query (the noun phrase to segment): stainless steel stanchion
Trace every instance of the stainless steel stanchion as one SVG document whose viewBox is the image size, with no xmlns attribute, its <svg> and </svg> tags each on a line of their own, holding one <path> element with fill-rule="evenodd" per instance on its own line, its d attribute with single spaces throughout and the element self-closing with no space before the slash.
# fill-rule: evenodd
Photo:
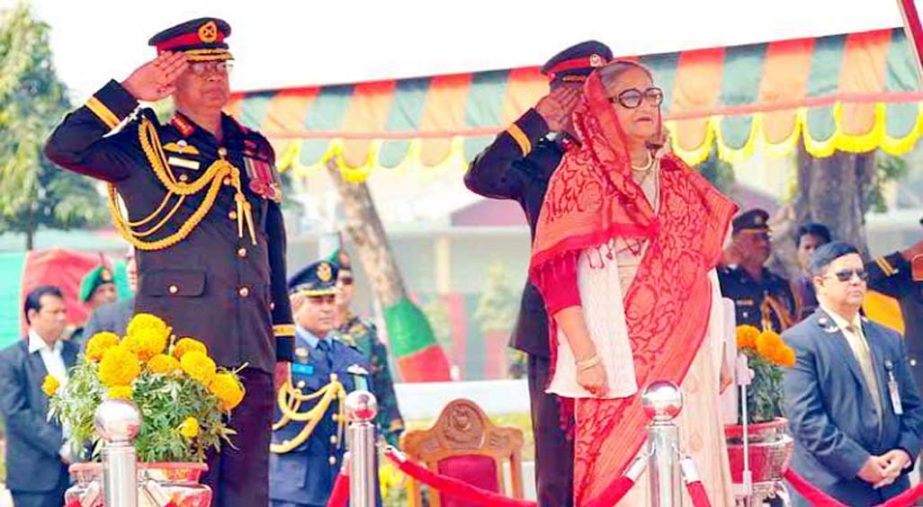
<svg viewBox="0 0 923 507">
<path fill-rule="evenodd" d="M 374 507 L 376 496 L 376 441 L 374 420 L 378 413 L 377 401 L 374 395 L 368 391 L 361 390 L 350 393 L 346 398 L 345 403 L 346 416 L 349 423 L 347 440 L 350 457 L 349 465 L 350 507 Z"/>
<path fill-rule="evenodd" d="M 648 470 L 650 475 L 651 499 L 651 507 L 682 507 L 682 481 L 679 456 L 679 431 L 673 419 L 679 414 L 683 406 L 683 396 L 678 386 L 669 381 L 658 381 L 650 384 L 642 395 L 642 404 L 645 412 L 651 421 L 648 426 L 648 441 L 650 457 Z"/>
<path fill-rule="evenodd" d="M 96 431 L 105 442 L 105 446 L 102 451 L 103 475 L 105 504 L 112 507 L 138 507 L 138 488 L 136 454 L 132 441 L 140 430 L 142 419 L 140 412 L 133 402 L 122 400 L 107 400 L 100 404 L 95 413 L 94 422 Z"/>
</svg>

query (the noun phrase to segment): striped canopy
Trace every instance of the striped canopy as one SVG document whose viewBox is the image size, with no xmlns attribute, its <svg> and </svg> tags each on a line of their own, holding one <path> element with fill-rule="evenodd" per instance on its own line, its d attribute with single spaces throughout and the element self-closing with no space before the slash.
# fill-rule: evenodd
<svg viewBox="0 0 923 507">
<path fill-rule="evenodd" d="M 744 160 L 760 148 L 773 158 L 791 154 L 803 136 L 808 152 L 817 157 L 829 156 L 836 150 L 863 152 L 879 148 L 896 156 L 912 149 L 921 129 L 919 80 L 905 36 L 901 28 L 859 33 L 636 57 L 653 70 L 656 84 L 665 90 L 663 109 L 675 152 L 691 164 L 704 160 L 716 145 L 720 157 L 731 162 Z M 250 127 L 259 129 L 275 143 L 282 167 L 310 173 L 333 158 L 350 181 L 362 181 L 374 167 L 393 168 L 405 165 L 431 167 L 446 164 L 463 164 L 547 92 L 547 83 L 536 67 L 352 84 L 236 93 L 228 109 Z"/>
</svg>

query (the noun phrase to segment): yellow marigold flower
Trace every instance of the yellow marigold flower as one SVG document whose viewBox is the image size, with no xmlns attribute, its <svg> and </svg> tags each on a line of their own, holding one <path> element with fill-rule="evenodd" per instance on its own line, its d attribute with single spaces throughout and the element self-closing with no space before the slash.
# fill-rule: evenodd
<svg viewBox="0 0 923 507">
<path fill-rule="evenodd" d="M 180 426 L 179 429 L 181 435 L 189 439 L 192 439 L 199 435 L 200 427 L 198 421 L 192 417 L 187 417 Z"/>
<path fill-rule="evenodd" d="M 760 334 L 760 332 L 756 327 L 749 325 L 742 325 L 737 327 L 736 332 L 736 340 L 738 349 L 743 350 L 750 349 L 755 350 L 757 338 Z"/>
<path fill-rule="evenodd" d="M 181 339 L 173 346 L 173 356 L 180 360 L 188 352 L 197 351 L 207 355 L 207 348 L 203 343 L 193 338 L 186 337 Z"/>
<path fill-rule="evenodd" d="M 140 360 L 145 361 L 164 351 L 167 345 L 167 334 L 161 330 L 150 328 L 141 328 L 135 330 L 133 334 L 126 335 L 124 343 Z"/>
<path fill-rule="evenodd" d="M 126 336 L 130 336 L 143 329 L 148 330 L 154 330 L 161 333 L 166 336 L 169 332 L 169 329 L 166 323 L 160 318 L 154 315 L 147 313 L 138 313 L 132 317 L 126 328 Z"/>
<path fill-rule="evenodd" d="M 41 388 L 44 393 L 49 397 L 53 396 L 59 388 L 61 384 L 58 379 L 51 375 L 46 375 Z"/>
<path fill-rule="evenodd" d="M 209 386 L 210 391 L 218 398 L 221 410 L 226 411 L 230 411 L 240 404 L 244 397 L 244 391 L 241 385 L 232 373 L 222 372 L 217 374 Z"/>
<path fill-rule="evenodd" d="M 119 338 L 115 333 L 109 332 L 101 332 L 93 335 L 87 343 L 86 350 L 86 359 L 92 361 L 99 361 L 102 357 L 106 350 L 119 344 Z"/>
<path fill-rule="evenodd" d="M 191 351 L 184 354 L 180 360 L 182 369 L 189 376 L 208 387 L 215 377 L 216 373 L 216 363 L 204 353 L 199 351 Z"/>
<path fill-rule="evenodd" d="M 791 367 L 795 365 L 796 359 L 796 355 L 793 349 L 784 344 L 778 356 L 776 363 L 782 366 Z"/>
<path fill-rule="evenodd" d="M 108 395 L 109 399 L 118 399 L 131 400 L 133 395 L 133 390 L 131 386 L 124 385 L 126 386 L 113 386 L 108 389 Z"/>
<path fill-rule="evenodd" d="M 778 333 L 769 330 L 763 332 L 757 337 L 756 344 L 756 349 L 761 356 L 773 363 L 783 365 L 785 358 L 785 349 L 788 348 Z"/>
<path fill-rule="evenodd" d="M 128 386 L 140 373 L 141 369 L 138 359 L 127 347 L 121 346 L 117 346 L 109 349 L 104 353 L 99 366 L 99 378 L 102 383 L 109 387 L 120 386 Z"/>
<path fill-rule="evenodd" d="M 170 374 L 182 369 L 179 361 L 173 357 L 165 354 L 157 354 L 151 358 L 147 364 L 147 368 L 150 372 L 158 374 Z"/>
</svg>

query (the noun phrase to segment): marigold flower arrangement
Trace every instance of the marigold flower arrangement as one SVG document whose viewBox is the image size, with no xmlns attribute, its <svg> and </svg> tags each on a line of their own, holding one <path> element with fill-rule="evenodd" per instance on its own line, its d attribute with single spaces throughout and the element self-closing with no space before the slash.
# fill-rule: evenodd
<svg viewBox="0 0 923 507">
<path fill-rule="evenodd" d="M 782 383 L 783 367 L 792 367 L 795 363 L 795 354 L 793 349 L 786 344 L 778 333 L 770 330 L 762 331 L 751 325 L 742 325 L 737 327 L 736 336 L 738 351 L 749 357 L 749 366 L 754 374 L 747 391 L 748 423 L 768 422 L 782 416 Z M 742 422 L 742 403 L 741 411 L 737 419 Z"/>
<path fill-rule="evenodd" d="M 69 430 L 69 443 L 79 455 L 90 446 L 93 458 L 97 458 L 102 445 L 94 430 L 94 412 L 104 399 L 124 399 L 133 401 L 142 413 L 143 423 L 135 442 L 139 462 L 204 462 L 208 448 L 220 449 L 234 433 L 226 424 L 226 415 L 243 400 L 244 390 L 236 371 L 219 368 L 209 356 L 206 346 L 194 338 L 184 337 L 176 340 L 167 324 L 157 316 L 141 313 L 134 316 L 128 325 L 125 336 L 121 338 L 114 333 L 102 332 L 91 337 L 77 365 L 70 370 L 67 384 L 63 388 L 58 379 L 48 375 L 41 388 L 50 397 L 50 416 L 56 418 Z"/>
</svg>

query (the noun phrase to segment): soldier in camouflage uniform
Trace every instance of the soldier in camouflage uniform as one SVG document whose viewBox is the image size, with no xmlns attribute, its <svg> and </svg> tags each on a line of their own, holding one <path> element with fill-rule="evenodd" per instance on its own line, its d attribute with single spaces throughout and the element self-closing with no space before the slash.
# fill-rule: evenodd
<svg viewBox="0 0 923 507">
<path fill-rule="evenodd" d="M 379 409 L 377 420 L 380 433 L 390 445 L 398 446 L 400 436 L 405 428 L 394 389 L 394 382 L 390 371 L 387 347 L 378 339 L 377 328 L 371 321 L 361 318 L 353 313 L 350 308 L 354 295 L 353 274 L 349 257 L 345 250 L 341 246 L 330 260 L 339 266 L 337 305 L 337 329 L 341 340 L 359 349 L 370 363 L 372 382 Z"/>
</svg>

